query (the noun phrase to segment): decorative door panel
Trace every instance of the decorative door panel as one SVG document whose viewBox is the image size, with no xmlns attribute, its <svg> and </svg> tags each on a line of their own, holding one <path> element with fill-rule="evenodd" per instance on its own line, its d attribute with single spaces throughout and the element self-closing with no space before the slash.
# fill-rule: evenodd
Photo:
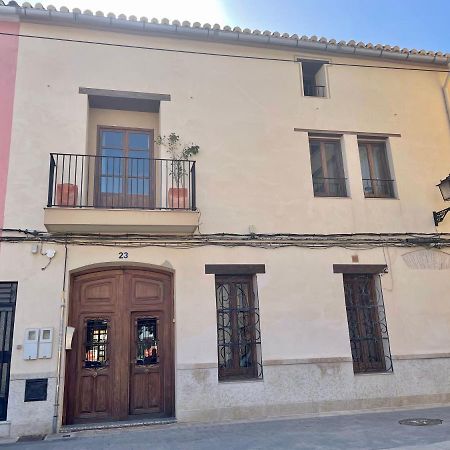
<svg viewBox="0 0 450 450">
<path fill-rule="evenodd" d="M 83 290 L 81 296 L 83 303 L 87 306 L 94 304 L 97 306 L 104 305 L 113 305 L 115 302 L 115 279 L 107 280 L 103 282 L 93 281 L 83 286 Z"/>
<path fill-rule="evenodd" d="M 80 384 L 80 394 L 79 392 L 80 400 L 80 417 L 85 416 L 87 417 L 93 414 L 102 414 L 106 416 L 111 416 L 111 403 L 109 374 L 104 372 L 97 376 L 89 376 L 82 377 Z"/>
<path fill-rule="evenodd" d="M 139 273 L 127 272 L 127 279 L 126 281 L 130 290 L 130 301 L 134 307 L 146 307 L 159 308 L 163 309 L 164 293 L 165 286 L 164 285 L 164 280 L 158 279 L 152 279 L 148 277 L 145 277 L 145 273 Z"/>
<path fill-rule="evenodd" d="M 73 300 L 79 302 L 77 309 L 85 311 L 100 311 L 98 310 L 114 311 L 118 301 L 118 293 L 122 288 L 122 271 L 118 270 L 111 270 L 113 271 L 94 273 L 76 279 L 74 283 L 74 292 L 77 293 L 78 298 Z"/>
</svg>

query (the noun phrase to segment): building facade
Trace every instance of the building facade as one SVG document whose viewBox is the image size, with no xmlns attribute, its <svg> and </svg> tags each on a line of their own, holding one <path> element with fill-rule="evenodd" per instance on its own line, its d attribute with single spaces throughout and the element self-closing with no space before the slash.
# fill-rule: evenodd
<svg viewBox="0 0 450 450">
<path fill-rule="evenodd" d="M 1 436 L 49 433 L 65 425 L 160 417 L 192 422 L 446 403 L 450 402 L 450 234 L 450 219 L 435 225 L 432 212 L 445 207 L 436 185 L 450 173 L 450 122 L 448 112 L 448 55 L 380 46 L 205 25 L 110 16 L 11 3 L 0 7 L 0 94 L 4 101 L 0 113 L 0 325 L 3 359 L 0 390 Z M 173 160 L 168 144 L 173 132 L 188 146 L 199 145 L 198 154 Z"/>
</svg>

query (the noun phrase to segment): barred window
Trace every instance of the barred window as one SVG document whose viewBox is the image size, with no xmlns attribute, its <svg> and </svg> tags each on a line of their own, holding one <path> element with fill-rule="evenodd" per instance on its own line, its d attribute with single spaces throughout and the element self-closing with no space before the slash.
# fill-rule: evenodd
<svg viewBox="0 0 450 450">
<path fill-rule="evenodd" d="M 254 277 L 243 275 L 238 276 L 216 276 L 217 331 L 218 335 L 218 356 L 219 380 L 257 379 L 262 377 L 262 367 L 259 310 L 256 296 L 254 292 Z"/>
<path fill-rule="evenodd" d="M 343 274 L 346 307 L 354 372 L 358 373 L 377 372 L 388 372 L 393 370 L 389 342 L 386 318 L 379 275 L 369 274 L 347 274 Z"/>
</svg>

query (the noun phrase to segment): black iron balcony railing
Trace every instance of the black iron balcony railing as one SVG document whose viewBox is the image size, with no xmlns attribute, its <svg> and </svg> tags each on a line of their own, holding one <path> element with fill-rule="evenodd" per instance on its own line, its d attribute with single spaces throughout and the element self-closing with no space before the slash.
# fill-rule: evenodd
<svg viewBox="0 0 450 450">
<path fill-rule="evenodd" d="M 195 161 L 185 160 L 155 159 L 112 156 L 101 156 L 51 153 L 50 157 L 50 165 L 47 207 L 59 206 L 64 207 L 83 208 L 88 207 L 97 208 L 183 210 L 196 210 L 196 200 Z"/>
<path fill-rule="evenodd" d="M 326 86 L 317 85 L 312 83 L 304 82 L 303 87 L 304 85 L 304 94 L 305 96 L 324 97 L 326 96 Z"/>
<path fill-rule="evenodd" d="M 394 180 L 373 179 L 363 179 L 363 188 L 365 197 L 382 198 L 395 198 Z"/>
<path fill-rule="evenodd" d="M 327 178 L 313 177 L 314 196 L 335 197 L 347 197 L 346 178 Z"/>
</svg>

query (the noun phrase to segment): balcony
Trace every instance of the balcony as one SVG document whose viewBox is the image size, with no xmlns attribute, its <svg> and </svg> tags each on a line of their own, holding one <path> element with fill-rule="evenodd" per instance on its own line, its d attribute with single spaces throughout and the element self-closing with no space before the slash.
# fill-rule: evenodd
<svg viewBox="0 0 450 450">
<path fill-rule="evenodd" d="M 117 156 L 101 156 L 51 153 L 47 205 L 44 220 L 46 228 L 52 232 L 125 232 L 169 234 L 176 233 L 193 233 L 198 225 L 198 214 L 196 207 L 195 161 L 140 158 Z"/>
</svg>

